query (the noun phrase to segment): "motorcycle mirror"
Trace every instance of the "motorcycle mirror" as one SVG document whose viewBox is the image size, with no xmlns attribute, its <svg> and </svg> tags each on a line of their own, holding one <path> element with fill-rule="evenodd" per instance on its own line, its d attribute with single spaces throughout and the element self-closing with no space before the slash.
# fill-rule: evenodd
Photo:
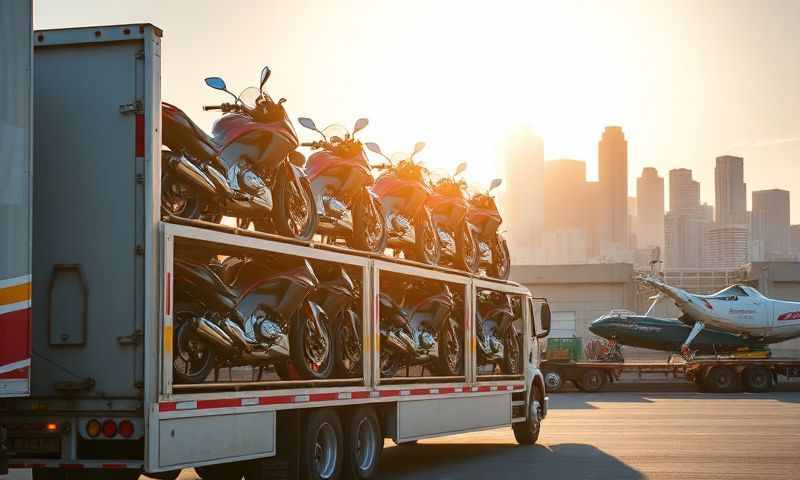
<svg viewBox="0 0 800 480">
<path fill-rule="evenodd" d="M 352 134 L 354 135 L 359 131 L 365 128 L 368 124 L 368 119 L 366 118 L 359 118 L 355 123 Z"/>
<path fill-rule="evenodd" d="M 305 117 L 300 117 L 299 119 L 298 117 L 298 122 L 304 127 L 314 131 L 319 132 L 319 131 L 316 126 L 314 121 L 312 119 Z"/>
<path fill-rule="evenodd" d="M 426 145 L 425 142 L 417 142 L 414 147 L 414 150 L 412 156 L 415 155 L 424 149 L 425 145 Z"/>
<path fill-rule="evenodd" d="M 489 190 L 490 191 L 496 188 L 501 185 L 502 181 L 502 179 L 496 178 L 497 179 L 493 179 L 490 185 Z"/>
<path fill-rule="evenodd" d="M 384 156 L 383 151 L 382 153 L 381 149 L 377 143 L 372 142 L 368 142 L 364 144 L 366 145 L 367 149 L 373 152 L 382 156 Z"/>
<path fill-rule="evenodd" d="M 263 92 L 263 88 L 269 78 L 271 74 L 271 69 L 267 66 L 265 66 L 262 70 L 260 76 L 259 90 Z"/>
<path fill-rule="evenodd" d="M 458 164 L 454 176 L 458 176 L 459 175 L 465 171 L 467 167 L 467 163 L 465 162 L 461 162 L 463 163 Z"/>
<path fill-rule="evenodd" d="M 205 79 L 205 84 L 214 89 L 228 92 L 227 91 L 227 88 L 224 80 L 220 77 L 209 77 Z"/>
</svg>

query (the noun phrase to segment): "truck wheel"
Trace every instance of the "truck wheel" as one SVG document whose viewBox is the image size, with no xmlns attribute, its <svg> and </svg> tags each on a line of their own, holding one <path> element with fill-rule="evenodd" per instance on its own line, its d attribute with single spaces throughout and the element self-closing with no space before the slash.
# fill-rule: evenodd
<svg viewBox="0 0 800 480">
<path fill-rule="evenodd" d="M 383 447 L 383 437 L 377 415 L 372 407 L 363 406 L 354 410 L 348 419 L 345 432 L 344 478 L 358 480 L 374 478 L 377 471 Z"/>
<path fill-rule="evenodd" d="M 742 380 L 746 390 L 753 393 L 762 393 L 769 392 L 772 388 L 772 372 L 768 369 L 762 366 L 752 366 L 744 369 L 742 373 Z"/>
<path fill-rule="evenodd" d="M 534 384 L 531 388 L 530 398 L 528 411 L 526 415 L 526 421 L 512 424 L 512 428 L 515 438 L 520 445 L 534 445 L 537 441 L 540 433 L 543 408 L 543 395 Z"/>
<path fill-rule="evenodd" d="M 736 373 L 732 368 L 725 366 L 715 366 L 709 370 L 705 377 L 705 386 L 709 391 L 719 393 L 729 393 L 735 391 L 736 387 Z"/>
<path fill-rule="evenodd" d="M 234 462 L 232 463 L 225 463 L 196 467 L 195 470 L 202 480 L 241 480 L 245 473 L 246 465 L 240 462 Z"/>
<path fill-rule="evenodd" d="M 305 417 L 301 450 L 300 468 L 301 472 L 300 478 L 311 480 L 336 479 L 341 474 L 343 459 L 343 436 L 342 427 L 338 414 L 332 409 L 325 408 L 313 410 Z"/>
<path fill-rule="evenodd" d="M 560 372 L 556 371 L 549 371 L 544 374 L 544 379 L 545 387 L 547 392 L 556 392 L 560 391 L 563 386 L 563 380 Z"/>
<path fill-rule="evenodd" d="M 607 377 L 604 371 L 593 368 L 584 372 L 579 383 L 579 389 L 589 393 L 594 393 L 603 389 L 607 382 Z"/>
</svg>

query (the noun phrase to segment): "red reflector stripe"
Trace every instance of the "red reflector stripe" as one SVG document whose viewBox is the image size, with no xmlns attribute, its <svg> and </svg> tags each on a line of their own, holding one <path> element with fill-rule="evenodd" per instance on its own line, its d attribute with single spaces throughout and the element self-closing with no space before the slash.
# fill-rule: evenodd
<svg viewBox="0 0 800 480">
<path fill-rule="evenodd" d="M 197 400 L 197 409 L 209 409 L 218 408 L 237 407 L 241 406 L 241 399 L 235 398 L 237 399 L 228 399 L 206 400 Z"/>
<path fill-rule="evenodd" d="M 310 395 L 310 401 L 314 402 L 317 401 L 330 401 L 339 400 L 339 393 L 322 393 L 320 394 L 314 394 Z"/>
<path fill-rule="evenodd" d="M 369 398 L 370 394 L 370 392 L 366 391 L 361 391 L 359 392 L 352 392 L 351 397 L 353 399 L 360 399 Z"/>
<path fill-rule="evenodd" d="M 83 469 L 85 465 L 81 464 L 64 463 L 60 464 L 60 468 L 73 470 L 78 469 Z"/>
<path fill-rule="evenodd" d="M 293 395 L 284 395 L 286 396 L 263 397 L 259 398 L 259 405 L 266 405 L 286 403 L 293 403 L 295 396 Z"/>
<path fill-rule="evenodd" d="M 135 121 L 135 153 L 136 157 L 143 157 L 145 154 L 145 137 L 144 133 L 145 129 L 145 120 L 143 114 L 137 114 Z"/>
<path fill-rule="evenodd" d="M 166 412 L 175 411 L 176 409 L 176 403 L 174 402 L 168 402 L 166 403 L 159 403 L 159 411 L 162 412 Z"/>
</svg>

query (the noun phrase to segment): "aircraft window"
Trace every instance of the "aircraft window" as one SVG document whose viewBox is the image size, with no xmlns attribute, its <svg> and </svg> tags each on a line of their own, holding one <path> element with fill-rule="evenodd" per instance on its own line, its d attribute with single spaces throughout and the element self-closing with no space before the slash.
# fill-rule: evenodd
<svg viewBox="0 0 800 480">
<path fill-rule="evenodd" d="M 714 295 L 714 297 L 744 297 L 748 296 L 745 290 L 740 287 L 741 286 L 735 285 L 737 286 L 732 286 L 722 290 Z"/>
</svg>

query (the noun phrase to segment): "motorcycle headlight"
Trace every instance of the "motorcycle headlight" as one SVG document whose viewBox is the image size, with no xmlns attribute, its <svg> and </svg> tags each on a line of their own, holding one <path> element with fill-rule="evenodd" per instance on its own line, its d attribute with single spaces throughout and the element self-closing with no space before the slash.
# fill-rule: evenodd
<svg viewBox="0 0 800 480">
<path fill-rule="evenodd" d="M 248 188 L 252 190 L 259 190 L 266 187 L 266 186 L 262 179 L 258 175 L 251 171 L 246 171 L 242 176 L 242 183 Z"/>
</svg>

